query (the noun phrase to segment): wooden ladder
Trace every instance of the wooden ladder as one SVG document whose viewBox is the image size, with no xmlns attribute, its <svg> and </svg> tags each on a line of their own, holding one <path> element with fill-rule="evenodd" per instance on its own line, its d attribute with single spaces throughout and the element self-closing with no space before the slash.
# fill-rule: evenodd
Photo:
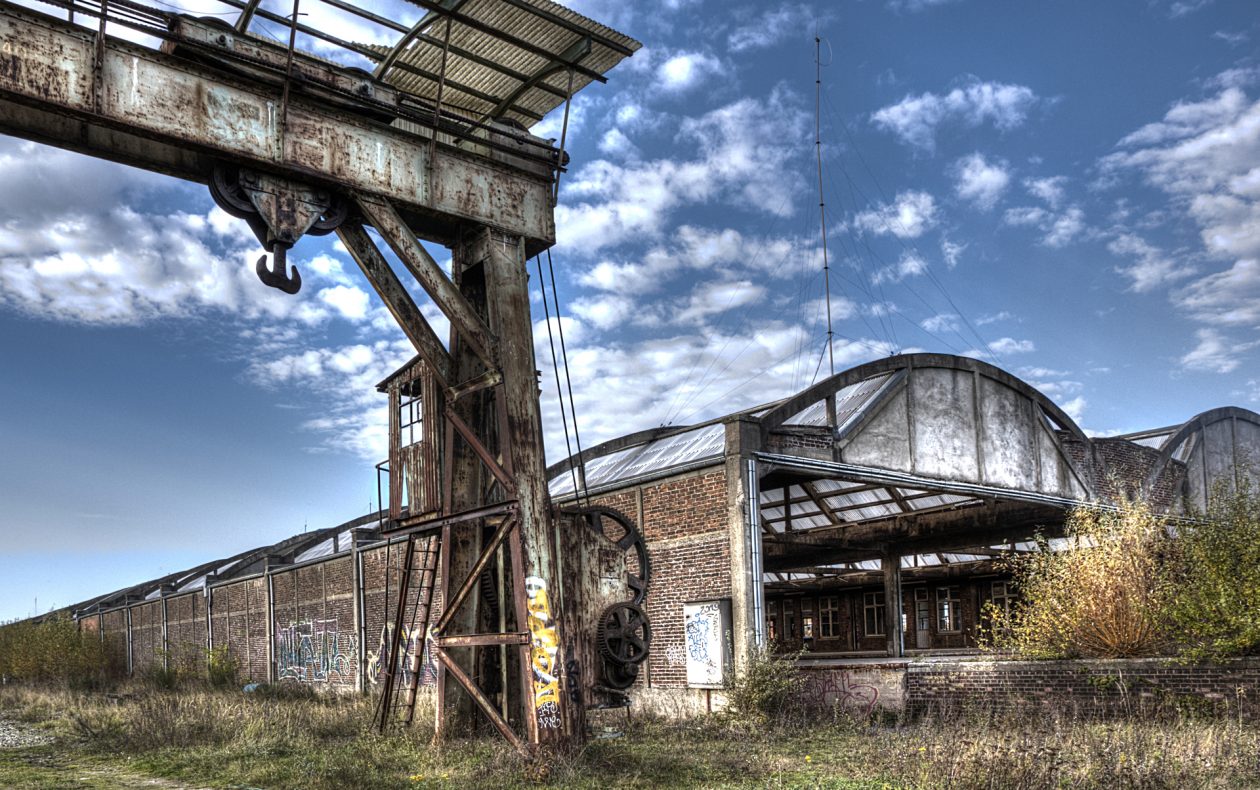
<svg viewBox="0 0 1260 790">
<path fill-rule="evenodd" d="M 408 727 L 414 719 L 423 658 L 428 640 L 441 539 L 436 534 L 421 538 L 409 534 L 406 541 L 406 550 L 398 592 L 393 627 L 385 663 L 381 695 L 376 706 L 376 721 L 381 733 L 385 733 L 393 722 Z M 408 655 L 408 648 L 414 644 L 416 648 Z M 416 626 L 423 628 L 417 637 Z M 411 618 L 406 617 L 411 604 Z"/>
</svg>

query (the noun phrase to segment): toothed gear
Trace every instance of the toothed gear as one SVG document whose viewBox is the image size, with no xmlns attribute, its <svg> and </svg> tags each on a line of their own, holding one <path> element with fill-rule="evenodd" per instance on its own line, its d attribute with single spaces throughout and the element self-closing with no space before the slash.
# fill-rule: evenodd
<svg viewBox="0 0 1260 790">
<path fill-rule="evenodd" d="M 577 513 L 590 529 L 607 538 L 623 551 L 634 550 L 638 565 L 638 573 L 627 570 L 626 584 L 632 594 L 631 602 L 641 605 L 646 598 L 650 577 L 650 560 L 645 540 L 633 521 L 620 512 L 604 505 L 566 510 L 566 512 Z M 609 535 L 606 525 L 607 521 L 615 524 L 622 530 L 618 536 Z"/>
<path fill-rule="evenodd" d="M 641 607 L 631 602 L 620 602 L 608 606 L 600 615 L 597 627 L 597 643 L 604 658 L 613 665 L 636 666 L 647 658 L 651 639 L 651 628 L 649 620 Z"/>
</svg>

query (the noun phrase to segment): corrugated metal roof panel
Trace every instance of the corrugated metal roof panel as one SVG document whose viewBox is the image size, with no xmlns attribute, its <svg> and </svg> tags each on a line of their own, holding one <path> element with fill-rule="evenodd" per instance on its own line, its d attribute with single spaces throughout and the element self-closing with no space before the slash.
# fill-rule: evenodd
<svg viewBox="0 0 1260 790">
<path fill-rule="evenodd" d="M 837 426 L 843 427 L 853 416 L 879 394 L 884 385 L 896 374 L 893 373 L 880 374 L 843 388 L 836 393 Z M 787 425 L 823 426 L 827 424 L 826 405 L 825 400 L 820 400 L 785 421 Z"/>
<path fill-rule="evenodd" d="M 558 57 L 589 35 L 591 49 L 576 65 L 602 75 L 641 46 L 639 42 L 549 0 L 464 0 L 451 18 L 442 104 L 477 118 L 489 115 L 499 103 L 516 96 L 504 117 L 528 127 L 564 102 L 564 94 L 569 91 L 569 70 Z M 443 47 L 447 31 L 446 18 L 436 14 L 422 31 L 428 40 L 415 40 L 400 55 L 397 62 L 434 76 L 442 73 Z M 393 68 L 385 79 L 408 93 L 436 103 L 440 83 L 433 77 Z M 476 61 L 487 60 L 525 76 L 545 75 L 528 87 L 526 81 Z M 592 81 L 590 76 L 574 71 L 571 93 L 576 93 Z M 505 39 L 485 28 L 514 37 L 525 46 Z M 391 48 L 372 46 L 383 54 Z M 537 85 L 550 85 L 550 91 Z"/>
<path fill-rule="evenodd" d="M 722 424 L 713 424 L 631 447 L 593 459 L 585 465 L 585 478 L 587 487 L 592 488 L 639 476 L 651 472 L 662 472 L 704 459 L 720 457 L 725 450 L 725 430 Z M 567 470 L 551 480 L 549 486 L 552 496 L 562 496 L 574 492 L 572 475 Z"/>
</svg>

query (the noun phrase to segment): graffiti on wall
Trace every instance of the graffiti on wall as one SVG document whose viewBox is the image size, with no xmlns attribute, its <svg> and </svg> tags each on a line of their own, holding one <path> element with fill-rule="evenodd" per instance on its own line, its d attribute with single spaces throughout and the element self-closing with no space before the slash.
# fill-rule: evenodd
<svg viewBox="0 0 1260 790">
<path fill-rule="evenodd" d="M 353 632 L 341 633 L 336 619 L 310 619 L 282 625 L 277 622 L 275 635 L 276 675 L 278 680 L 295 680 L 301 682 L 330 682 L 353 683 L 358 652 L 357 639 Z"/>
<path fill-rule="evenodd" d="M 418 686 L 432 686 L 436 684 L 437 672 L 436 663 L 429 648 L 429 641 L 423 628 L 419 626 L 411 628 L 404 626 L 402 632 L 403 655 L 401 661 L 399 680 L 403 687 L 410 687 L 413 663 L 416 655 L 420 653 L 419 679 Z M 367 655 L 367 676 L 370 683 L 376 685 L 383 681 L 386 673 L 386 665 L 394 624 L 388 623 L 382 628 L 375 652 L 370 650 Z"/>
<path fill-rule="evenodd" d="M 530 657 L 533 675 L 533 689 L 537 721 L 539 729 L 558 729 L 561 725 L 559 705 L 560 698 L 558 656 L 558 636 L 552 619 L 545 581 L 537 576 L 526 577 L 528 624 L 531 637 Z"/>
<path fill-rule="evenodd" d="M 729 667 L 731 646 L 731 634 L 729 630 L 729 602 L 720 600 L 684 604 L 684 641 L 687 682 L 690 687 L 720 687 L 725 684 Z"/>
<path fill-rule="evenodd" d="M 878 687 L 871 685 L 854 683 L 847 670 L 836 670 L 834 671 L 812 671 L 805 673 L 807 678 L 804 689 L 804 697 L 820 707 L 832 709 L 842 709 L 868 716 L 872 713 L 878 701 L 879 695 Z"/>
</svg>

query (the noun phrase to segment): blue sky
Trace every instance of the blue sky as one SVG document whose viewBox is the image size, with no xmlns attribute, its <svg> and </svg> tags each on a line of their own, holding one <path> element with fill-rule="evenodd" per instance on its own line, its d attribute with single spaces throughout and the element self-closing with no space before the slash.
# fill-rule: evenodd
<svg viewBox="0 0 1260 790">
<path fill-rule="evenodd" d="M 660 4 L 589 0 L 573 7 L 642 41 L 644 48 L 575 101 L 554 251 L 577 411 L 585 445 L 654 425 L 699 421 L 784 396 L 826 373 L 814 125 L 814 34 L 823 36 L 821 121 L 837 369 L 898 351 L 925 350 L 979 355 L 1039 386 L 1091 432 L 1116 433 L 1176 423 L 1211 407 L 1260 403 L 1260 21 L 1253 2 L 1216 0 L 1014 3 L 1003 0 L 871 0 L 810 5 L 677 0 Z M 7 138 L 0 142 L 0 620 L 46 609 L 362 514 L 376 498 L 374 463 L 384 456 L 384 409 L 372 386 L 411 352 L 333 237 L 303 240 L 291 255 L 307 282 L 297 298 L 266 289 L 252 273 L 259 246 L 247 229 L 215 208 L 204 188 Z M 550 373 L 543 378 L 549 458 L 566 454 Z M 539 367 L 551 368 L 538 299 Z M 406 3 L 382 3 L 406 22 L 419 12 Z M 558 115 L 534 130 L 559 137 Z"/>
</svg>

